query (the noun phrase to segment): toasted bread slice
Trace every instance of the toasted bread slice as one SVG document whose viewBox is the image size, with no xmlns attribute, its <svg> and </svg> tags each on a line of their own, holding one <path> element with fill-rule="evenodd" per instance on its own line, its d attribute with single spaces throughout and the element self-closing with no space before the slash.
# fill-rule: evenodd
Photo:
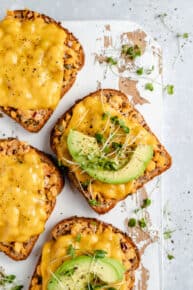
<svg viewBox="0 0 193 290">
<path fill-rule="evenodd" d="M 43 201 L 42 207 L 40 203 L 40 210 L 44 212 L 44 224 L 49 217 L 54 208 L 57 196 L 60 192 L 64 184 L 63 178 L 59 170 L 55 165 L 52 160 L 50 156 L 36 149 L 24 142 L 22 142 L 16 139 L 11 138 L 9 139 L 0 140 L 0 162 L 2 162 L 2 156 L 12 157 L 16 159 L 19 167 L 22 163 L 26 164 L 24 160 L 26 154 L 30 154 L 33 153 L 33 156 L 37 156 L 38 159 L 41 164 L 43 173 L 43 178 L 42 183 L 45 190 L 37 192 L 38 200 Z M 0 250 L 10 257 L 15 260 L 22 260 L 27 258 L 32 250 L 39 235 L 29 236 L 28 240 L 22 241 L 15 241 L 3 242 L 1 239 L 0 246 Z M 7 227 L 6 231 L 9 231 L 9 212 L 10 212 L 12 220 L 17 220 L 17 216 L 12 214 L 18 211 L 22 204 L 18 205 L 15 201 L 15 206 L 12 202 L 11 208 L 7 208 L 6 213 L 7 223 Z M 30 216 L 34 214 L 35 209 L 30 207 L 29 212 L 31 214 L 27 216 L 30 220 Z M 17 182 L 16 178 L 17 174 L 12 167 L 13 177 L 14 182 Z M 24 204 L 23 205 L 26 209 L 27 205 L 25 202 L 25 196 L 23 195 Z M 19 228 L 20 219 L 14 226 Z M 23 214 L 21 211 L 19 214 L 19 220 Z M 23 186 L 20 179 L 18 186 Z M 7 196 L 2 195 L 2 198 L 5 200 Z M 9 189 L 9 183 L 4 185 Z M 33 170 L 31 174 L 31 178 L 33 179 Z M 17 200 L 14 196 L 13 194 L 13 200 Z M 23 231 L 27 231 L 26 227 Z M 22 174 L 25 174 L 24 170 Z M 26 179 L 26 184 L 28 181 Z M 2 205 L 2 200 L 0 202 Z M 0 229 L 2 225 L 1 223 Z M 25 181 L 24 186 L 25 188 Z"/>
<path fill-rule="evenodd" d="M 122 258 L 120 262 L 125 266 L 126 270 L 125 277 L 125 281 L 124 288 L 118 288 L 121 289 L 129 290 L 133 289 L 134 281 L 135 281 L 134 272 L 139 266 L 140 258 L 138 250 L 136 246 L 128 235 L 122 232 L 118 229 L 109 224 L 103 222 L 99 220 L 93 218 L 89 218 L 73 216 L 58 223 L 53 229 L 51 233 L 53 243 L 57 242 L 60 237 L 66 236 L 70 237 L 71 236 L 76 240 L 77 233 L 80 239 L 89 238 L 89 236 L 98 236 L 99 240 L 95 239 L 92 245 L 92 249 L 88 249 L 87 253 L 96 249 L 101 249 L 102 240 L 104 244 L 102 250 L 107 250 L 107 254 L 109 248 L 113 249 L 113 243 L 116 243 L 117 251 L 121 251 Z M 44 256 L 41 256 L 37 265 L 31 281 L 29 289 L 32 290 L 39 290 L 43 289 L 43 274 L 41 271 L 41 264 Z M 69 245 L 69 239 L 67 244 L 61 244 L 65 250 Z M 116 237 L 116 241 L 112 240 L 112 236 L 111 232 Z M 77 247 L 81 248 L 81 244 L 77 243 Z M 111 234 L 108 238 L 108 231 Z M 87 243 L 84 249 L 86 252 Z M 115 254 L 116 253 L 111 252 L 112 256 Z M 100 248 L 98 248 L 98 242 Z M 49 265 L 47 265 L 47 266 L 49 270 Z"/>
<path fill-rule="evenodd" d="M 66 37 L 64 40 L 65 45 L 64 48 L 64 54 L 63 77 L 63 82 L 61 86 L 61 97 L 71 88 L 76 79 L 77 73 L 82 67 L 84 63 L 84 52 L 82 47 L 78 40 L 66 29 L 62 27 L 60 23 L 45 15 L 33 11 L 27 10 L 18 10 L 14 11 L 8 11 L 6 16 L 18 19 L 22 22 L 32 21 L 37 18 L 41 18 L 48 24 L 54 24 L 60 29 L 64 31 Z M 36 109 L 22 109 L 22 107 L 17 108 L 13 106 L 0 106 L 1 110 L 17 122 L 27 130 L 31 132 L 38 132 L 45 124 L 53 112 L 53 108 L 44 108 L 44 107 Z M 30 78 L 33 79 L 33 72 Z"/>
<path fill-rule="evenodd" d="M 102 90 L 99 90 L 78 101 L 58 120 L 51 133 L 51 146 L 57 157 L 60 163 L 68 167 L 68 176 L 71 182 L 83 195 L 89 203 L 89 204 L 97 213 L 102 214 L 106 213 L 115 206 L 117 202 L 125 198 L 130 194 L 134 193 L 146 183 L 153 178 L 168 169 L 171 165 L 171 158 L 165 148 L 151 131 L 141 114 L 131 105 L 126 96 L 120 91 L 109 89 Z M 67 141 L 67 137 L 70 129 L 75 129 L 87 135 L 94 136 L 98 132 L 102 132 L 107 139 L 106 133 L 110 123 L 108 117 L 103 121 L 104 108 L 114 115 L 118 114 L 119 118 L 123 118 L 124 122 L 133 128 L 128 135 L 128 143 L 135 146 L 137 142 L 153 146 L 153 156 L 143 175 L 125 184 L 109 184 L 94 180 L 85 172 L 80 169 L 77 165 L 72 162 L 72 158 L 68 150 Z M 142 132 L 142 137 L 138 138 Z M 86 181 L 88 186 L 84 186 Z M 137 129 L 136 134 L 135 132 L 135 126 Z"/>
</svg>

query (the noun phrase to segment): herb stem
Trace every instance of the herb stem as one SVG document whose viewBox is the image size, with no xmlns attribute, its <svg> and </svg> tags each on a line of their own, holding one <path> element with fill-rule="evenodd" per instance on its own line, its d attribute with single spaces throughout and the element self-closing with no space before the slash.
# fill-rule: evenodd
<svg viewBox="0 0 193 290">
<path fill-rule="evenodd" d="M 103 152 L 105 148 L 109 143 L 110 141 L 118 131 L 120 128 L 120 126 L 113 131 L 115 132 L 112 132 L 112 128 L 111 127 L 111 131 L 108 137 L 101 150 Z"/>
<path fill-rule="evenodd" d="M 105 126 L 103 130 L 102 131 L 103 134 L 107 129 L 110 121 L 110 115 L 108 115 L 108 118 L 105 124 Z"/>
<path fill-rule="evenodd" d="M 89 110 L 86 110 L 86 111 L 81 118 L 80 118 L 75 127 L 76 128 L 74 129 L 79 128 L 80 125 L 86 116 L 88 114 Z"/>
<path fill-rule="evenodd" d="M 174 33 L 174 32 L 165 21 L 165 19 L 167 15 L 166 13 L 162 13 L 164 14 L 160 14 L 156 17 L 159 18 L 164 27 L 169 31 L 167 32 L 173 33 Z"/>
</svg>

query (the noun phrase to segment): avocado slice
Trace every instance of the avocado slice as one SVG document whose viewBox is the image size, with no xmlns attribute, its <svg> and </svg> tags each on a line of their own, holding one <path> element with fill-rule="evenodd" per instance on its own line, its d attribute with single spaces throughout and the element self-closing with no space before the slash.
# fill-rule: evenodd
<svg viewBox="0 0 193 290">
<path fill-rule="evenodd" d="M 76 161 L 80 163 L 83 161 L 88 154 L 92 154 L 96 156 L 102 155 L 101 154 L 100 149 L 97 142 L 96 138 L 84 134 L 78 131 L 74 130 L 70 130 L 70 131 L 67 138 L 67 145 L 70 152 L 70 153 L 74 159 Z"/>
<path fill-rule="evenodd" d="M 47 290 L 61 290 L 66 289 L 71 290 L 84 290 L 88 289 L 88 284 L 94 285 L 95 288 L 98 289 L 102 288 L 102 286 L 112 284 L 123 280 L 125 270 L 122 264 L 118 261 L 114 259 L 110 258 L 95 258 L 95 259 L 91 256 L 80 256 L 71 260 L 65 261 L 56 271 L 52 276 L 48 283 Z"/>
<path fill-rule="evenodd" d="M 116 268 L 117 272 L 118 272 L 119 280 L 121 281 L 123 278 L 124 272 L 125 274 L 125 269 L 122 264 L 118 261 L 114 259 L 106 257 L 104 258 L 103 259 L 104 262 L 109 264 Z"/>
<path fill-rule="evenodd" d="M 101 155 L 100 149 L 95 138 L 86 135 L 80 132 L 73 130 L 68 134 L 67 143 L 69 151 L 75 161 L 79 163 L 82 168 L 93 178 L 102 182 L 112 184 L 123 184 L 142 176 L 149 162 L 153 156 L 153 150 L 152 146 L 148 145 L 138 145 L 135 150 L 130 159 L 123 167 L 117 170 L 107 170 L 102 167 L 98 166 L 93 166 L 93 164 L 89 163 L 88 156 L 92 156 L 92 160 L 96 159 L 96 163 L 98 162 L 97 160 Z"/>
</svg>

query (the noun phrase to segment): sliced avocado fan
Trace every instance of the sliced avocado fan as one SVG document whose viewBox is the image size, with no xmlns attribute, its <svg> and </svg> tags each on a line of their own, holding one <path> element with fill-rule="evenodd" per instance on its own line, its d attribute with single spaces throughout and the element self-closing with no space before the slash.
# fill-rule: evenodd
<svg viewBox="0 0 193 290">
<path fill-rule="evenodd" d="M 123 167 L 116 169 L 110 167 L 107 169 L 105 164 L 113 164 L 111 159 L 106 158 L 105 161 L 102 155 L 102 153 L 95 138 L 74 130 L 71 130 L 68 135 L 67 139 L 67 143 L 68 149 L 71 155 L 76 162 L 80 164 L 80 167 L 92 177 L 95 179 L 105 183 L 114 184 L 123 184 L 142 176 L 149 162 L 153 156 L 153 150 L 152 146 L 148 145 L 138 145 L 134 151 L 131 157 L 128 161 Z"/>
<path fill-rule="evenodd" d="M 95 258 L 92 256 L 86 256 L 82 255 L 71 260 L 65 261 L 56 271 L 49 280 L 47 288 L 49 290 L 62 290 L 66 289 L 71 290 L 101 289 L 105 286 L 111 285 L 122 281 L 124 277 L 125 270 L 122 264 L 118 261 L 114 259 L 105 257 L 103 258 Z"/>
</svg>

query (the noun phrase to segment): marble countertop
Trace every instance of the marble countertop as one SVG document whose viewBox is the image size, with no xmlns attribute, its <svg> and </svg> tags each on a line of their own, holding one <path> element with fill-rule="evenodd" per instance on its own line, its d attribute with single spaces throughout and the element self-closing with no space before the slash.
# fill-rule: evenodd
<svg viewBox="0 0 193 290">
<path fill-rule="evenodd" d="M 164 271 L 164 290 L 189 290 L 193 289 L 193 277 L 192 273 L 193 267 L 193 188 L 193 98 L 192 48 L 193 12 L 192 0 L 181 1 L 177 0 L 170 1 L 164 0 L 97 0 L 96 2 L 91 0 L 30 0 L 26 1 L 22 0 L 0 0 L 0 12 L 3 17 L 6 9 L 14 9 L 27 7 L 44 13 L 58 20 L 109 19 L 126 19 L 137 22 L 143 26 L 152 36 L 156 38 L 163 48 L 164 66 L 164 84 L 173 84 L 175 91 L 174 95 L 164 95 L 164 143 L 173 157 L 173 168 L 163 176 L 163 189 L 165 208 L 168 213 L 167 218 L 164 214 L 164 228 L 173 230 L 172 239 L 166 240 L 163 253 Z M 177 38 L 176 34 L 182 34 L 186 32 L 190 34 L 187 40 L 182 37 Z M 174 260 L 168 260 L 167 253 L 171 253 L 174 257 Z M 156 16 L 161 14 L 161 18 Z"/>
</svg>

